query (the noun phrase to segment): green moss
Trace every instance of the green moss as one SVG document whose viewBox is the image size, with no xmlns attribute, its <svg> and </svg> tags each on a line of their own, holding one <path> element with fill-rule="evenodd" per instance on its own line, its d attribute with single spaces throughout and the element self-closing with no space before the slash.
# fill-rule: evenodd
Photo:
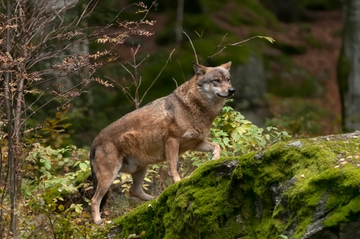
<svg viewBox="0 0 360 239">
<path fill-rule="evenodd" d="M 341 222 L 345 222 L 349 221 L 351 214 L 355 214 L 360 212 L 360 196 L 358 196 L 350 200 L 350 202 L 345 205 L 343 205 L 339 208 L 330 214 L 326 219 L 323 224 L 326 227 L 330 227 L 338 225 Z"/>
<path fill-rule="evenodd" d="M 310 217 L 305 217 L 307 218 L 302 217 L 297 227 L 297 231 L 296 229 L 293 236 L 295 237 L 294 238 L 294 239 L 298 239 L 302 238 L 302 237 L 306 232 L 306 227 L 312 223 L 312 218 Z"/>
<path fill-rule="evenodd" d="M 352 215 L 360 212 L 360 198 L 358 194 L 360 177 L 357 165 L 352 161 L 340 168 L 335 166 L 339 163 L 337 153 L 342 150 L 347 152 L 339 140 L 310 139 L 301 141 L 301 146 L 292 146 L 288 143 L 282 142 L 274 145 L 264 151 L 261 159 L 253 159 L 256 153 L 252 153 L 239 158 L 228 158 L 211 161 L 194 171 L 192 175 L 169 187 L 156 199 L 146 203 L 124 216 L 114 221 L 113 231 L 118 230 L 119 238 L 125 238 L 130 234 L 142 235 L 141 238 L 263 238 L 275 238 L 279 235 L 288 233 L 290 227 L 294 233 L 290 236 L 301 239 L 307 231 L 307 227 L 314 222 L 314 213 L 323 213 L 322 217 L 327 217 L 322 226 L 327 227 L 337 226 L 339 222 L 352 221 Z M 347 148 L 355 149 L 359 139 L 345 139 Z"/>
</svg>

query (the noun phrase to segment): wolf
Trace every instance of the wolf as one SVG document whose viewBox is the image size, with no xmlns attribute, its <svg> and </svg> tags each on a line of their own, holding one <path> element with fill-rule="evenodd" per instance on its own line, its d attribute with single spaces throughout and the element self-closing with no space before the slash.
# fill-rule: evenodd
<svg viewBox="0 0 360 239">
<path fill-rule="evenodd" d="M 230 73 L 231 61 L 216 67 L 206 67 L 200 64 L 193 63 L 195 74 L 192 78 L 181 85 L 170 94 L 129 113 L 106 127 L 97 135 L 92 144 L 90 155 L 91 168 L 95 192 L 91 200 L 91 210 L 94 223 L 101 224 L 100 205 L 109 188 L 117 176 L 119 172 L 132 174 L 133 183 L 130 190 L 132 195 L 143 200 L 150 200 L 154 197 L 143 191 L 142 185 L 148 165 L 167 161 L 170 175 L 175 183 L 181 179 L 177 170 L 177 162 L 179 155 L 188 150 L 192 150 L 212 153 L 212 160 L 220 157 L 221 150 L 218 144 L 212 143 L 207 139 L 212 123 L 224 106 L 226 99 L 234 95 L 235 89 L 231 86 Z"/>
</svg>

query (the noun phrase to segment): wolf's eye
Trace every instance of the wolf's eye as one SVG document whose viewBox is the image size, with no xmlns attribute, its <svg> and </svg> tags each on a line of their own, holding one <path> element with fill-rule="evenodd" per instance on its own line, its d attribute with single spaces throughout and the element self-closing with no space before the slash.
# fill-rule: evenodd
<svg viewBox="0 0 360 239">
<path fill-rule="evenodd" d="M 213 83 L 218 84 L 222 83 L 221 82 L 219 79 L 215 79 L 214 78 Z"/>
</svg>

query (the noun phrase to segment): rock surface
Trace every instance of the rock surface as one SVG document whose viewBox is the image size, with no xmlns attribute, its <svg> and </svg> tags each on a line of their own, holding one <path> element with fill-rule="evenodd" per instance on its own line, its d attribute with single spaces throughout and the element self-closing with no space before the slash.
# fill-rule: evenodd
<svg viewBox="0 0 360 239">
<path fill-rule="evenodd" d="M 280 142 L 264 150 L 261 154 L 253 153 L 237 158 L 226 158 L 209 162 L 198 169 L 190 177 L 168 187 L 157 199 L 147 202 L 125 215 L 113 221 L 105 233 L 107 238 L 166 238 L 170 239 L 183 238 L 239 238 L 243 239 L 258 238 L 273 238 L 316 239 L 322 238 L 337 239 L 360 238 L 360 131 L 350 134 L 328 136 L 310 139 L 300 139 L 289 142 Z"/>
</svg>

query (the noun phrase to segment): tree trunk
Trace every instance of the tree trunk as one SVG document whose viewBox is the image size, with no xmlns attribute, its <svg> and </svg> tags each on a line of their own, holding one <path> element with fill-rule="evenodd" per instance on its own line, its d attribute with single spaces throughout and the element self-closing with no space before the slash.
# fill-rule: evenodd
<svg viewBox="0 0 360 239">
<path fill-rule="evenodd" d="M 360 54 L 360 1 L 356 0 L 346 0 L 344 3 L 344 29 L 343 44 L 338 66 L 338 80 L 342 104 L 342 125 L 344 131 L 354 131 L 360 128 Z"/>
<path fill-rule="evenodd" d="M 8 133 L 8 163 L 10 171 L 10 185 L 9 190 L 11 207 L 10 210 L 10 231 L 15 238 L 16 235 L 17 224 L 16 207 L 16 156 L 15 152 L 16 146 L 13 140 L 14 132 L 12 114 L 11 109 L 10 90 L 11 73 L 8 70 L 5 74 L 4 91 L 6 112 Z M 6 51 L 9 52 L 11 47 L 10 36 L 10 28 L 7 28 L 6 37 Z M 11 14 L 10 6 L 11 8 L 10 0 L 7 0 L 7 22 L 10 22 L 10 12 Z"/>
</svg>

